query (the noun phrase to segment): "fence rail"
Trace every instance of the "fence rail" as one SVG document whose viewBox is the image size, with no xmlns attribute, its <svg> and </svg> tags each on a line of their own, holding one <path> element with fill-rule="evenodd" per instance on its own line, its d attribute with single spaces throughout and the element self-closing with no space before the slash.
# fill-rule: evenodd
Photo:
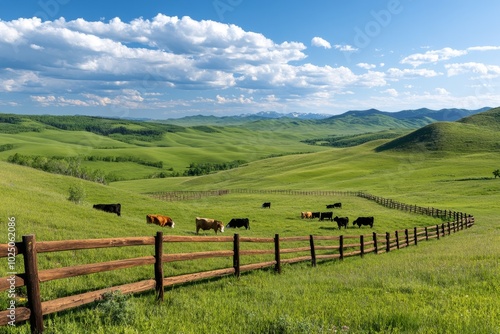
<svg viewBox="0 0 500 334">
<path fill-rule="evenodd" d="M 162 231 L 151 237 L 115 238 L 37 242 L 34 235 L 23 236 L 23 241 L 0 246 L 0 258 L 23 255 L 25 272 L 11 276 L 0 278 L 0 292 L 26 286 L 28 306 L 11 307 L 0 312 L 0 326 L 11 325 L 29 320 L 32 333 L 42 333 L 44 329 L 43 316 L 49 314 L 77 307 L 100 300 L 106 292 L 119 291 L 125 294 L 155 290 L 158 299 L 163 300 L 164 287 L 211 278 L 232 275 L 239 277 L 242 272 L 272 267 L 277 273 L 281 273 L 281 265 L 309 261 L 313 267 L 321 260 L 343 259 L 354 256 L 363 256 L 370 253 L 380 254 L 414 245 L 423 240 L 439 239 L 472 226 L 474 222 L 474 216 L 443 210 L 452 217 L 458 217 L 454 221 L 426 227 L 401 230 L 383 234 L 375 233 L 357 236 L 305 236 L 281 237 L 277 234 L 272 238 L 240 237 L 239 233 L 231 237 L 177 236 L 163 236 Z M 41 302 L 40 283 L 102 272 L 148 265 L 154 265 L 154 278 Z M 40 253 L 115 247 L 146 246 L 154 245 L 154 255 L 52 269 L 39 270 L 37 256 Z M 164 263 L 212 258 L 232 258 L 232 266 L 200 272 L 164 277 Z M 190 243 L 192 242 L 210 242 L 233 245 L 229 249 L 184 253 L 164 254 L 163 243 Z M 361 193 L 339 192 L 317 192 L 321 194 L 351 194 L 372 200 L 388 207 L 403 210 L 409 209 L 416 213 L 425 214 L 440 212 L 435 209 L 424 210 L 417 206 L 408 206 L 389 200 Z M 267 254 L 274 255 L 274 259 L 241 265 L 241 258 Z M 269 249 L 250 249 L 253 243 L 262 243 L 270 245 Z M 316 194 L 316 192 L 309 191 L 298 194 Z M 294 190 L 290 194 L 297 194 Z"/>
</svg>

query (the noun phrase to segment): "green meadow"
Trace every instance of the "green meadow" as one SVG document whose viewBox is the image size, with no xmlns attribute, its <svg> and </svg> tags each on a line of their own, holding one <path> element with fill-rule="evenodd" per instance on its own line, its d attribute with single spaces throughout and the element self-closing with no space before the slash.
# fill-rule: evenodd
<svg viewBox="0 0 500 334">
<path fill-rule="evenodd" d="M 498 205 L 500 198 L 500 180 L 493 178 L 493 170 L 500 168 L 500 152 L 490 146 L 473 149 L 459 140 L 464 132 L 443 130 L 426 142 L 426 135 L 407 133 L 415 145 L 392 144 L 391 149 L 380 149 L 392 139 L 379 139 L 356 146 L 340 148 L 307 145 L 299 142 L 308 136 L 278 131 L 253 134 L 238 127 L 223 127 L 214 132 L 206 128 L 167 133 L 157 142 L 125 141 L 88 132 L 53 129 L 0 134 L 0 144 L 13 144 L 14 148 L 0 152 L 0 217 L 6 238 L 7 217 L 15 217 L 17 241 L 25 234 L 35 234 L 38 241 L 136 236 L 152 236 L 159 230 L 172 235 L 195 235 L 195 216 L 218 218 L 226 223 L 233 217 L 249 217 L 251 229 L 226 229 L 224 235 L 261 236 L 354 235 L 391 232 L 402 229 L 440 224 L 440 219 L 389 209 L 361 198 L 349 196 L 301 196 L 280 194 L 240 193 L 169 202 L 157 200 L 147 194 L 154 192 L 235 189 L 271 190 L 276 189 L 361 191 L 407 203 L 469 213 L 475 216 L 477 222 L 471 229 L 389 253 L 318 262 L 314 268 L 308 262 L 284 266 L 280 275 L 266 269 L 245 273 L 239 278 L 227 277 L 166 288 L 164 303 L 157 303 L 153 292 L 131 295 L 124 304 L 106 309 L 102 302 L 44 317 L 47 333 L 500 333 L 500 232 Z M 97 168 L 123 173 L 123 180 L 105 185 L 7 163 L 6 158 L 14 153 L 46 155 L 95 155 L 103 151 L 102 155 L 124 154 L 162 160 L 165 168 L 181 169 L 193 161 L 225 162 L 240 159 L 248 162 L 237 168 L 195 177 L 142 178 L 155 168 L 132 163 L 95 162 Z M 54 281 L 41 284 L 42 301 L 154 277 L 152 265 Z M 39 254 L 39 268 L 44 269 L 149 255 L 154 254 L 151 246 L 132 247 Z M 324 211 L 325 205 L 342 201 L 342 209 L 333 210 L 341 217 L 375 216 L 374 229 L 353 227 L 339 231 L 333 222 L 306 221 L 300 218 L 300 211 Z M 232 258 L 166 263 L 165 275 L 176 275 L 232 266 Z M 218 243 L 164 244 L 164 253 L 231 249 L 231 244 Z M 177 223 L 173 230 L 146 224 L 147 213 L 167 214 Z M 92 209 L 92 203 L 122 203 L 122 217 Z M 75 204 L 68 200 L 68 188 L 77 185 L 85 190 L 83 203 Z M 29 324 L 19 324 L 14 328 L 0 328 L 0 333 L 29 333 Z M 273 259 L 261 257 L 242 257 L 242 264 Z M 490 142 L 498 141 L 498 134 L 484 130 Z M 7 276 L 6 260 L 1 260 L 0 277 Z M 261 209 L 263 201 L 272 202 L 272 209 Z M 309 132 L 308 138 L 320 138 L 325 135 Z M 454 143 L 433 148 L 440 140 Z M 0 304 L 7 305 L 8 297 L 2 293 Z M 241 247 L 273 247 L 264 244 Z M 214 235 L 213 231 L 204 231 L 200 235 Z M 119 320 L 109 316 L 117 312 Z M 19 273 L 23 267 L 19 257 Z"/>
</svg>

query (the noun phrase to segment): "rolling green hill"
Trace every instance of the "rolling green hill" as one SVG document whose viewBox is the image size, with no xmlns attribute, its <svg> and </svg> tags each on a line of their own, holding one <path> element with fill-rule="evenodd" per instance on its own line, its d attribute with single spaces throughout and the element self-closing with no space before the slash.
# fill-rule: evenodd
<svg viewBox="0 0 500 334">
<path fill-rule="evenodd" d="M 463 152 L 479 152 L 500 151 L 500 108 L 496 108 L 481 113 L 464 118 L 456 122 L 439 122 L 428 125 L 399 138 L 393 140 L 378 147 L 377 151 L 391 150 L 408 151 L 428 151 Z"/>
</svg>

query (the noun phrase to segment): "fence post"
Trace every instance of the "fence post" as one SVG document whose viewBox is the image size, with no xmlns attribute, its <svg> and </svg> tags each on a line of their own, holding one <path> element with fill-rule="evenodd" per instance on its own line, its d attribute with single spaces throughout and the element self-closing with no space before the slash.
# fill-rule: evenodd
<svg viewBox="0 0 500 334">
<path fill-rule="evenodd" d="M 344 243 L 344 236 L 342 235 L 340 235 L 339 242 L 339 250 L 340 258 L 338 259 L 343 260 L 344 258 L 344 251 L 343 247 Z"/>
<path fill-rule="evenodd" d="M 275 271 L 280 274 L 281 272 L 280 252 L 280 247 L 279 234 L 275 234 L 274 242 L 275 248 L 275 259 L 276 263 L 275 267 Z"/>
<path fill-rule="evenodd" d="M 155 279 L 156 283 L 155 285 L 157 300 L 163 301 L 164 297 L 163 270 L 163 260 L 162 262 L 163 254 L 163 232 L 158 231 L 155 237 L 155 264 L 154 268 L 155 272 Z"/>
<path fill-rule="evenodd" d="M 314 244 L 314 240 L 313 235 L 310 235 L 310 240 L 311 256 L 312 266 L 315 267 L 316 265 L 316 257 Z"/>
<path fill-rule="evenodd" d="M 375 254 L 378 254 L 377 236 L 376 232 L 373 232 L 373 238 Z"/>
<path fill-rule="evenodd" d="M 437 238 L 439 241 L 440 237 L 439 225 L 436 225 L 436 232 Z"/>
<path fill-rule="evenodd" d="M 390 233 L 388 232 L 386 232 L 386 252 L 390 252 Z"/>
<path fill-rule="evenodd" d="M 400 249 L 399 242 L 399 235 L 397 230 L 395 231 L 396 243 L 397 249 Z"/>
<path fill-rule="evenodd" d="M 417 228 L 418 227 L 414 227 L 414 244 L 417 245 L 418 243 Z"/>
<path fill-rule="evenodd" d="M 235 275 L 236 277 L 240 277 L 240 243 L 239 234 L 234 234 L 233 245 L 233 266 L 235 271 Z"/>
<path fill-rule="evenodd" d="M 25 275 L 26 275 L 25 280 L 27 290 L 28 306 L 31 312 L 30 317 L 30 325 L 32 333 L 42 333 L 44 329 L 40 291 L 40 285 L 39 283 L 36 244 L 35 235 L 27 235 L 22 237 L 24 247 L 25 251 L 24 255 Z"/>
<path fill-rule="evenodd" d="M 441 228 L 442 230 L 442 234 L 444 238 L 445 235 L 445 225 L 443 222 Z"/>
<path fill-rule="evenodd" d="M 409 234 L 408 229 L 405 229 L 405 233 L 406 245 L 408 248 L 409 244 Z"/>
<path fill-rule="evenodd" d="M 360 256 L 363 257 L 364 255 L 364 235 L 360 235 Z"/>
<path fill-rule="evenodd" d="M 426 241 L 428 241 L 428 227 L 425 227 L 425 233 Z"/>
</svg>

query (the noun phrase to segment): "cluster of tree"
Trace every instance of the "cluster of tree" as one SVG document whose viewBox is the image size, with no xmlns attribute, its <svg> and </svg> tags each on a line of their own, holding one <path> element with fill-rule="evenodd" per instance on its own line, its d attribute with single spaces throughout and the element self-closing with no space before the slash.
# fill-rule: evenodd
<svg viewBox="0 0 500 334">
<path fill-rule="evenodd" d="M 401 131 L 380 131 L 382 132 L 369 133 L 341 136 L 333 136 L 322 138 L 302 140 L 305 143 L 311 145 L 327 146 L 334 147 L 350 147 L 360 145 L 367 142 L 374 140 L 381 139 L 390 139 L 395 138 L 399 136 L 404 132 Z"/>
<path fill-rule="evenodd" d="M 4 145 L 0 145 L 0 152 L 6 151 L 10 150 L 14 148 L 14 145 L 12 144 L 2 144 Z"/>
<path fill-rule="evenodd" d="M 132 162 L 143 165 L 148 166 L 159 168 L 163 168 L 163 161 L 149 161 L 142 159 L 138 157 L 130 156 L 96 156 L 92 155 L 94 156 L 83 156 L 82 159 L 86 161 L 94 161 L 117 162 Z"/>
<path fill-rule="evenodd" d="M 190 163 L 188 169 L 184 172 L 183 176 L 194 176 L 205 175 L 213 172 L 235 168 L 243 164 L 247 161 L 239 160 L 229 162 L 221 163 Z"/>
<path fill-rule="evenodd" d="M 184 128 L 178 126 L 166 124 L 160 124 L 148 122 L 140 122 L 128 120 L 111 119 L 99 117 L 81 116 L 50 116 L 44 115 L 42 116 L 31 116 L 29 117 L 39 122 L 62 130 L 79 131 L 86 131 L 101 135 L 113 137 L 119 137 L 116 139 L 128 141 L 134 140 L 147 141 L 159 140 L 167 132 L 175 132 L 185 130 Z"/>
<path fill-rule="evenodd" d="M 8 162 L 16 164 L 30 167 L 52 173 L 66 175 L 75 177 L 104 184 L 106 184 L 111 181 L 102 170 L 92 170 L 81 166 L 81 159 L 78 157 L 54 157 L 34 156 L 24 155 L 17 153 L 8 157 Z"/>
</svg>

